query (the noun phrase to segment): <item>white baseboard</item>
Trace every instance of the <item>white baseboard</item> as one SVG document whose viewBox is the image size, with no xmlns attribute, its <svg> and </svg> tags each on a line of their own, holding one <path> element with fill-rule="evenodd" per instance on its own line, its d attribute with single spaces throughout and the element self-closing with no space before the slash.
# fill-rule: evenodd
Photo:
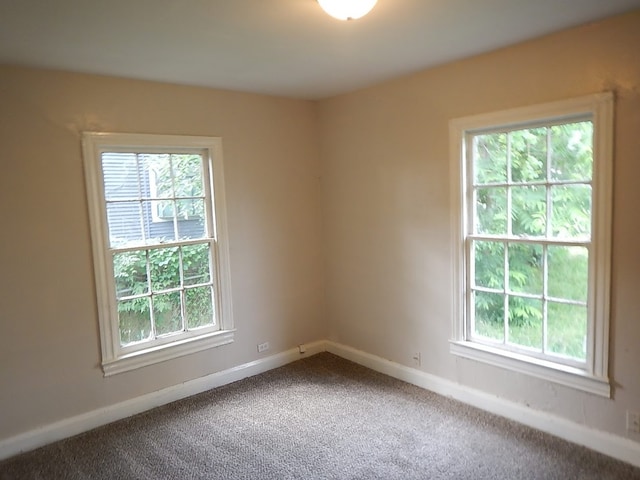
<svg viewBox="0 0 640 480">
<path fill-rule="evenodd" d="M 154 408 L 175 401 L 273 369 L 326 350 L 326 341 L 319 341 L 305 344 L 306 352 L 300 355 L 298 347 L 203 377 L 119 403 L 59 421 L 0 441 L 0 460 L 13 456 L 20 453 L 32 450 L 56 441 L 76 435 L 98 427 Z"/>
<path fill-rule="evenodd" d="M 301 358 L 326 351 L 390 376 L 442 395 L 447 396 L 484 410 L 513 420 L 634 465 L 640 467 L 640 444 L 631 440 L 580 425 L 562 418 L 521 405 L 382 358 L 344 345 L 329 341 L 319 341 L 305 344 L 306 354 L 300 354 L 297 347 L 283 352 L 139 397 L 56 422 L 0 441 L 0 460 L 4 459 L 139 413 L 175 401 L 285 365 Z"/>
<path fill-rule="evenodd" d="M 492 413 L 496 414 L 583 446 L 631 464 L 640 467 L 640 443 L 615 435 L 590 428 L 550 414 L 532 409 L 520 404 L 503 399 L 415 369 L 382 358 L 344 345 L 329 341 L 325 348 L 329 352 L 379 372 L 462 402 Z"/>
</svg>

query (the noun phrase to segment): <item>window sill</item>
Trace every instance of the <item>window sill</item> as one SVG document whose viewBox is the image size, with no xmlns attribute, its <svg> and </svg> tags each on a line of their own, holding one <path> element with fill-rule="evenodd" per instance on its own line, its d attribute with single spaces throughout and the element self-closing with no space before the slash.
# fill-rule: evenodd
<svg viewBox="0 0 640 480">
<path fill-rule="evenodd" d="M 467 341 L 450 341 L 450 353 L 465 358 L 485 363 L 528 375 L 607 398 L 611 397 L 611 390 L 608 378 L 594 376 L 578 368 L 556 364 L 552 362 L 532 358 L 519 354 Z"/>
<path fill-rule="evenodd" d="M 186 339 L 163 345 L 150 348 L 122 355 L 114 359 L 103 361 L 102 366 L 105 377 L 124 372 L 140 368 L 207 349 L 231 343 L 234 341 L 234 334 L 235 330 L 226 330 L 222 331 L 217 331 L 196 337 Z"/>
</svg>

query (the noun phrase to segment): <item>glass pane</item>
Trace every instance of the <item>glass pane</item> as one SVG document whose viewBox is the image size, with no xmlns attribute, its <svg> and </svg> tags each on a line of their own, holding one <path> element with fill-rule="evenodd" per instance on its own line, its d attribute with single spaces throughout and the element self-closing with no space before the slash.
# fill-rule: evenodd
<svg viewBox="0 0 640 480">
<path fill-rule="evenodd" d="M 579 301 L 586 303 L 588 291 L 588 251 L 586 247 L 572 246 L 548 246 L 548 295 L 555 298 Z"/>
<path fill-rule="evenodd" d="M 110 247 L 119 247 L 143 244 L 143 236 L 140 218 L 140 202 L 119 202 L 115 203 L 107 203 L 106 208 L 110 242 Z"/>
<path fill-rule="evenodd" d="M 149 297 L 147 297 L 130 300 L 126 300 L 118 302 L 118 310 L 120 337 L 120 342 L 122 346 L 132 343 L 149 339 L 151 335 L 151 324 L 149 302 Z"/>
<path fill-rule="evenodd" d="M 210 282 L 210 271 L 209 248 L 209 244 L 201 244 L 197 245 L 182 246 L 182 256 L 184 281 L 184 285 L 193 285 L 206 283 Z"/>
<path fill-rule="evenodd" d="M 509 291 L 540 295 L 543 293 L 543 249 L 541 245 L 528 244 L 522 243 L 509 243 L 508 248 L 509 274 Z"/>
<path fill-rule="evenodd" d="M 173 217 L 167 218 L 158 218 L 157 213 L 166 213 L 172 216 L 172 200 L 159 202 L 157 201 L 143 201 L 142 204 L 144 215 L 143 219 L 147 244 L 152 245 L 175 240 L 175 232 L 174 228 Z M 165 211 L 161 212 L 159 210 L 160 205 L 166 207 Z"/>
<path fill-rule="evenodd" d="M 475 313 L 474 332 L 475 335 L 503 342 L 504 340 L 504 296 L 500 294 L 487 293 L 476 291 L 474 294 L 474 309 Z"/>
<path fill-rule="evenodd" d="M 593 158 L 593 125 L 591 121 L 560 125 L 551 127 L 551 180 L 584 180 L 588 181 L 592 178 Z"/>
<path fill-rule="evenodd" d="M 513 296 L 509 296 L 509 343 L 521 346 L 533 348 L 542 351 L 543 327 L 543 313 L 542 300 L 538 300 Z"/>
<path fill-rule="evenodd" d="M 181 287 L 180 276 L 180 268 L 179 251 L 178 247 L 172 247 L 170 248 L 162 248 L 149 250 L 149 258 L 151 277 L 151 287 L 153 292 Z"/>
<path fill-rule="evenodd" d="M 140 176 L 142 183 L 143 198 L 169 198 L 173 197 L 170 155 L 166 154 L 140 154 Z"/>
<path fill-rule="evenodd" d="M 174 200 L 168 199 L 166 200 L 159 200 L 155 202 L 151 202 L 152 213 L 154 221 L 160 221 L 164 220 L 169 221 L 173 221 L 174 214 L 175 208 Z"/>
<path fill-rule="evenodd" d="M 512 187 L 511 191 L 512 209 L 512 234 L 518 236 L 544 236 L 546 233 L 546 188 L 543 186 L 523 186 L 519 187 Z"/>
<path fill-rule="evenodd" d="M 173 293 L 154 295 L 152 299 L 156 333 L 158 336 L 182 331 L 182 316 L 181 297 L 180 292 L 172 292 Z"/>
<path fill-rule="evenodd" d="M 176 203 L 177 217 L 179 221 L 186 221 L 196 219 L 200 219 L 204 217 L 204 199 L 183 199 L 181 200 L 176 200 L 175 203 Z"/>
<path fill-rule="evenodd" d="M 477 233 L 486 234 L 507 234 L 507 197 L 505 188 L 496 187 L 494 188 L 477 188 L 475 192 L 476 193 L 475 210 L 475 228 Z"/>
<path fill-rule="evenodd" d="M 148 292 L 148 284 L 146 255 L 146 251 L 129 251 L 131 252 L 117 253 L 113 255 L 113 265 L 116 289 L 116 296 L 120 298 L 128 296 L 144 294 Z"/>
<path fill-rule="evenodd" d="M 103 153 L 101 157 L 105 196 L 106 200 L 123 199 L 136 199 L 140 197 L 139 183 L 137 162 L 135 153 Z"/>
<path fill-rule="evenodd" d="M 591 230 L 591 203 L 592 191 L 590 185 L 564 185 L 551 187 L 552 213 L 551 225 L 552 229 L 552 235 L 556 237 L 576 239 L 589 239 Z"/>
<path fill-rule="evenodd" d="M 198 239 L 206 237 L 206 232 L 204 219 L 200 218 L 197 218 L 189 220 L 178 220 L 178 231 L 180 239 Z"/>
<path fill-rule="evenodd" d="M 189 155 L 181 154 L 179 155 L 172 155 L 172 160 L 175 184 L 175 197 L 197 197 L 203 195 L 202 168 L 202 161 L 200 155 Z"/>
<path fill-rule="evenodd" d="M 511 177 L 514 182 L 523 182 L 542 181 L 546 179 L 547 149 L 547 128 L 535 128 L 516 131 L 510 133 L 511 149 Z"/>
<path fill-rule="evenodd" d="M 199 287 L 185 290 L 185 309 L 188 328 L 195 328 L 214 324 L 214 313 L 212 299 L 212 287 Z"/>
<path fill-rule="evenodd" d="M 571 357 L 581 360 L 586 360 L 587 324 L 587 308 L 582 306 L 562 304 L 549 301 L 548 306 L 547 337 L 547 348 L 548 352 Z"/>
<path fill-rule="evenodd" d="M 504 244 L 499 242 L 492 242 L 478 241 L 474 243 L 475 269 L 475 285 L 496 289 L 504 290 L 504 273 L 505 269 L 504 260 Z"/>
<path fill-rule="evenodd" d="M 506 183 L 507 179 L 507 135 L 504 133 L 493 133 L 495 134 L 479 135 L 474 137 L 474 181 L 476 184 L 497 183 Z"/>
</svg>

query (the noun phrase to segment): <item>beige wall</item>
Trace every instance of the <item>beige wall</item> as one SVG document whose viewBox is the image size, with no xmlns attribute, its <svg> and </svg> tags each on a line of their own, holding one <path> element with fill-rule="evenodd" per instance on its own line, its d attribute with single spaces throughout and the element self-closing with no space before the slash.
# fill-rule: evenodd
<svg viewBox="0 0 640 480">
<path fill-rule="evenodd" d="M 640 410 L 640 224 L 638 211 L 640 196 L 640 11 L 433 69 L 320 103 L 327 311 L 330 339 L 409 366 L 414 352 L 422 352 L 422 370 L 602 430 L 625 435 L 625 409 Z M 617 95 L 616 115 L 611 340 L 611 372 L 615 398 L 609 400 L 450 355 L 452 277 L 448 133 L 448 121 L 453 118 L 599 92 L 612 89 Z"/>
<path fill-rule="evenodd" d="M 270 355 L 301 343 L 325 338 L 320 230 L 320 190 L 316 106 L 311 102 L 92 76 L 0 67 L 0 266 L 0 440 L 49 423 L 257 359 L 256 343 L 270 341 Z M 233 302 L 237 331 L 235 343 L 108 378 L 102 377 L 89 228 L 79 133 L 85 130 L 223 136 L 229 230 Z"/>
</svg>

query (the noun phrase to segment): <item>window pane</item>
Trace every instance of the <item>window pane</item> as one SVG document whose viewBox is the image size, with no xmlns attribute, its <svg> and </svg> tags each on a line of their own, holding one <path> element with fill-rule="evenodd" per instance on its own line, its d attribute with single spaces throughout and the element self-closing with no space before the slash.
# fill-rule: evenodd
<svg viewBox="0 0 640 480">
<path fill-rule="evenodd" d="M 179 220 L 177 225 L 179 238 L 183 240 L 186 239 L 199 239 L 207 237 L 206 232 L 204 218 L 193 218 L 189 220 Z"/>
<path fill-rule="evenodd" d="M 581 360 L 586 360 L 587 308 L 582 306 L 564 304 L 552 302 L 548 302 L 548 321 L 547 350 L 552 353 L 572 357 Z"/>
<path fill-rule="evenodd" d="M 185 304 L 186 320 L 188 328 L 195 328 L 214 324 L 214 315 L 212 299 L 212 287 L 198 287 L 185 290 Z"/>
<path fill-rule="evenodd" d="M 507 135 L 504 133 L 494 133 L 496 134 L 479 135 L 474 137 L 474 181 L 476 184 L 497 183 L 506 183 L 507 179 Z"/>
<path fill-rule="evenodd" d="M 149 259 L 151 275 L 151 287 L 153 292 L 181 287 L 180 276 L 180 264 L 178 247 L 171 248 L 165 248 L 153 249 L 149 251 Z"/>
<path fill-rule="evenodd" d="M 541 245 L 528 244 L 522 243 L 509 243 L 508 248 L 509 274 L 509 290 L 515 292 L 542 295 L 543 291 L 543 249 Z"/>
<path fill-rule="evenodd" d="M 104 185 L 105 197 L 107 201 L 117 199 L 138 199 L 140 195 L 137 161 L 135 153 L 103 153 L 101 158 L 104 181 Z"/>
<path fill-rule="evenodd" d="M 206 283 L 210 282 L 210 267 L 209 244 L 200 244 L 198 245 L 187 245 L 182 247 L 182 257 L 184 277 L 184 285 L 193 285 Z"/>
<path fill-rule="evenodd" d="M 546 179 L 547 149 L 547 128 L 535 128 L 515 131 L 510 133 L 511 149 L 511 177 L 514 182 L 524 182 L 541 181 Z"/>
<path fill-rule="evenodd" d="M 154 209 L 153 212 L 154 217 L 154 221 L 163 221 L 161 220 L 173 221 L 174 214 L 175 208 L 174 200 L 170 199 L 165 200 L 159 200 L 151 203 L 151 208 Z"/>
<path fill-rule="evenodd" d="M 204 199 L 184 199 L 175 201 L 178 221 L 186 221 L 205 217 L 204 216 Z"/>
<path fill-rule="evenodd" d="M 107 220 L 109 232 L 110 244 L 111 247 L 121 247 L 131 245 L 141 245 L 143 242 L 143 236 L 140 219 L 140 202 L 118 202 L 116 203 L 107 203 L 106 207 L 107 211 Z"/>
<path fill-rule="evenodd" d="M 551 297 L 579 301 L 586 303 L 588 290 L 588 251 L 585 247 L 573 246 L 548 246 L 548 295 Z"/>
<path fill-rule="evenodd" d="M 593 148 L 593 122 L 580 122 L 551 127 L 551 142 L 552 146 L 551 159 L 551 180 L 590 180 L 592 176 L 593 158 L 592 154 Z"/>
<path fill-rule="evenodd" d="M 175 183 L 175 197 L 195 197 L 203 195 L 202 169 L 202 158 L 198 155 L 187 155 L 181 154 L 179 155 L 172 155 L 172 160 Z"/>
<path fill-rule="evenodd" d="M 152 298 L 155 325 L 157 335 L 162 335 L 183 331 L 182 324 L 181 303 L 180 292 L 173 292 L 171 293 L 155 295 Z"/>
<path fill-rule="evenodd" d="M 474 243 L 475 269 L 475 285 L 496 289 L 504 290 L 504 244 L 500 242 L 492 242 L 478 241 Z"/>
<path fill-rule="evenodd" d="M 511 188 L 512 210 L 512 234 L 519 236 L 544 236 L 546 233 L 546 188 L 543 186 L 523 186 Z"/>
<path fill-rule="evenodd" d="M 507 234 L 507 197 L 505 188 L 476 188 L 475 216 L 475 226 L 477 233 L 486 234 Z"/>
<path fill-rule="evenodd" d="M 120 338 L 120 342 L 123 346 L 128 344 L 145 340 L 151 336 L 151 324 L 149 304 L 149 297 L 144 297 L 131 300 L 126 300 L 118 302 L 118 311 Z"/>
<path fill-rule="evenodd" d="M 148 285 L 146 251 L 129 251 L 131 252 L 117 253 L 113 255 L 113 265 L 117 298 L 147 293 L 149 288 Z"/>
<path fill-rule="evenodd" d="M 480 336 L 495 340 L 502 342 L 504 341 L 504 296 L 500 294 L 487 293 L 476 291 L 474 294 L 474 305 L 475 313 L 474 334 Z"/>
<path fill-rule="evenodd" d="M 551 187 L 552 211 L 552 217 L 551 221 L 552 233 L 554 237 L 577 239 L 575 238 L 587 239 L 590 237 L 591 225 L 591 201 L 592 191 L 590 185 L 563 185 Z"/>
<path fill-rule="evenodd" d="M 143 198 L 169 198 L 173 197 L 173 193 L 171 171 L 170 155 L 166 154 L 140 154 L 141 175 L 140 176 L 143 181 Z"/>
<path fill-rule="evenodd" d="M 534 299 L 513 296 L 509 296 L 509 343 L 515 344 L 521 346 L 533 348 L 537 350 L 542 350 L 543 328 L 542 329 L 543 318 L 542 301 Z"/>
<path fill-rule="evenodd" d="M 152 201 L 143 201 L 142 203 L 144 214 L 144 223 L 145 233 L 148 245 L 156 245 L 163 242 L 175 240 L 175 233 L 173 219 L 172 217 L 168 219 L 153 219 L 152 210 L 155 207 L 157 213 L 159 204 L 165 205 L 167 208 L 168 213 L 172 215 L 173 200 L 163 201 L 164 202 Z"/>
</svg>

